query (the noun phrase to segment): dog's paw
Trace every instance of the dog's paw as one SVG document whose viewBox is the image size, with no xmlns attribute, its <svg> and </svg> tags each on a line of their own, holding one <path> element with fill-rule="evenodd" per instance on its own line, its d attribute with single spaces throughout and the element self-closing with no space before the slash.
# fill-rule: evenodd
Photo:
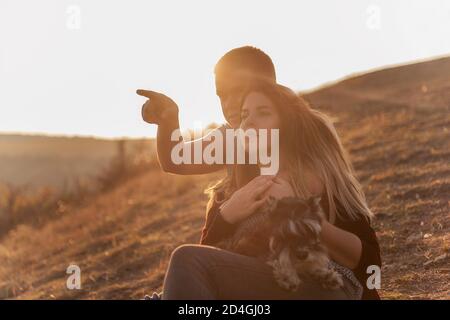
<svg viewBox="0 0 450 320">
<path fill-rule="evenodd" d="M 272 260 L 267 263 L 273 268 L 273 274 L 275 279 L 279 286 L 289 291 L 296 291 L 301 284 L 301 280 L 296 273 L 294 269 L 284 267 L 276 260 Z"/>
<path fill-rule="evenodd" d="M 336 290 L 344 286 L 343 281 L 343 280 L 341 275 L 337 272 L 333 270 L 326 275 L 326 276 L 323 283 L 324 287 L 328 289 Z"/>
</svg>

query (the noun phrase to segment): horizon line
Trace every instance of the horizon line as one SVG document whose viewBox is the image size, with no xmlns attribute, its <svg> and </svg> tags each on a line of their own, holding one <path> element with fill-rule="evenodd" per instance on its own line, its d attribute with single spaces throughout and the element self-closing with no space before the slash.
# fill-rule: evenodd
<svg viewBox="0 0 450 320">
<path fill-rule="evenodd" d="M 443 54 L 425 58 L 421 58 L 398 63 L 388 64 L 361 71 L 355 71 L 337 79 L 324 82 L 309 89 L 299 90 L 293 90 L 300 94 L 309 94 L 337 84 L 344 81 L 354 78 L 377 72 L 394 68 L 440 60 L 443 59 L 450 58 L 450 53 Z M 139 136 L 132 136 L 122 135 L 114 136 L 100 135 L 77 133 L 53 133 L 38 131 L 0 131 L 0 136 L 11 135 L 57 138 L 80 138 L 104 140 L 118 140 L 122 139 L 126 140 L 155 139 L 157 135 Z M 192 130 L 195 128 L 186 128 L 183 130 Z M 214 121 L 210 122 L 214 124 Z"/>
</svg>

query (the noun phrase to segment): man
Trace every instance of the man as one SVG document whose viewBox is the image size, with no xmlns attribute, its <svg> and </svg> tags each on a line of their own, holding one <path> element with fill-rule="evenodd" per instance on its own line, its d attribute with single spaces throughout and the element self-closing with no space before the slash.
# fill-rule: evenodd
<svg viewBox="0 0 450 320">
<path fill-rule="evenodd" d="M 250 46 L 244 46 L 229 51 L 219 60 L 215 67 L 215 77 L 216 93 L 220 100 L 223 113 L 227 123 L 216 129 L 222 134 L 225 148 L 227 144 L 225 132 L 226 128 L 238 128 L 240 123 L 239 89 L 253 79 L 262 79 L 269 81 L 276 82 L 276 75 L 274 65 L 270 57 L 261 50 Z M 180 142 L 171 140 L 172 133 L 179 129 L 178 106 L 172 99 L 160 93 L 139 89 L 136 93 L 149 99 L 142 107 L 142 116 L 144 121 L 158 125 L 157 138 L 157 148 L 158 158 L 161 168 L 166 172 L 183 175 L 204 174 L 220 170 L 226 167 L 228 176 L 232 172 L 231 165 L 224 164 L 192 164 L 186 163 L 174 164 L 171 157 L 172 149 Z M 200 143 L 202 150 L 213 141 L 208 136 L 215 134 L 211 131 L 208 135 L 196 140 L 184 142 L 184 147 L 191 148 L 191 154 L 195 144 Z M 162 295 L 154 292 L 152 297 L 147 296 L 143 299 L 160 300 Z M 217 228 L 221 228 L 221 224 L 228 224 L 219 216 L 215 224 Z M 210 227 L 205 223 L 202 232 L 202 237 Z M 264 178 L 257 180 L 260 184 L 264 182 Z M 226 155 L 225 149 L 223 155 Z"/>
<path fill-rule="evenodd" d="M 274 65 L 270 57 L 260 49 L 249 46 L 244 46 L 229 51 L 219 60 L 215 67 L 215 75 L 216 93 L 220 100 L 223 114 L 228 123 L 216 129 L 220 131 L 226 146 L 225 132 L 226 128 L 238 128 L 240 121 L 240 113 L 238 100 L 239 96 L 238 91 L 245 83 L 254 79 L 262 79 L 269 81 L 276 82 L 276 75 Z M 179 128 L 178 107 L 172 99 L 160 93 L 139 89 L 136 93 L 149 99 L 142 107 L 142 114 L 144 121 L 158 125 L 157 138 L 157 150 L 160 166 L 166 172 L 184 175 L 201 174 L 210 173 L 225 168 L 225 161 L 221 164 L 191 164 L 187 163 L 175 164 L 171 158 L 171 150 L 180 142 L 171 140 L 172 133 Z M 213 140 L 208 137 L 211 133 L 194 141 L 183 142 L 187 148 L 193 148 L 194 144 L 201 143 L 202 151 Z M 227 154 L 224 149 L 223 155 Z"/>
</svg>

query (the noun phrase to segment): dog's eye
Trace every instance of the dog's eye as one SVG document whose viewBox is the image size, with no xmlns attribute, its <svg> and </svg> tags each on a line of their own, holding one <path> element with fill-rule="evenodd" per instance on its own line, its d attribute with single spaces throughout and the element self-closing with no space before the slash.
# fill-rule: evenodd
<svg viewBox="0 0 450 320">
<path fill-rule="evenodd" d="M 296 253 L 296 257 L 300 260 L 305 260 L 308 256 L 309 255 L 308 251 L 302 250 L 298 250 Z"/>
</svg>

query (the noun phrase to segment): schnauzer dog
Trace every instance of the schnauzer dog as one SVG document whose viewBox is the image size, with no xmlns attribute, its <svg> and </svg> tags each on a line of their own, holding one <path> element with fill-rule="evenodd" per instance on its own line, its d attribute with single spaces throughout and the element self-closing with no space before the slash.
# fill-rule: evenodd
<svg viewBox="0 0 450 320">
<path fill-rule="evenodd" d="M 335 289 L 343 286 L 342 276 L 329 266 L 330 261 L 326 249 L 320 241 L 321 224 L 324 218 L 324 214 L 320 204 L 320 197 L 312 197 L 306 200 L 291 197 L 287 197 L 280 200 L 271 197 L 262 208 L 241 222 L 232 236 L 220 242 L 217 246 L 230 251 L 263 259 L 266 263 L 272 267 L 274 276 L 277 282 L 281 287 L 291 291 L 296 291 L 303 280 L 308 278 L 317 280 L 324 288 Z"/>
</svg>

